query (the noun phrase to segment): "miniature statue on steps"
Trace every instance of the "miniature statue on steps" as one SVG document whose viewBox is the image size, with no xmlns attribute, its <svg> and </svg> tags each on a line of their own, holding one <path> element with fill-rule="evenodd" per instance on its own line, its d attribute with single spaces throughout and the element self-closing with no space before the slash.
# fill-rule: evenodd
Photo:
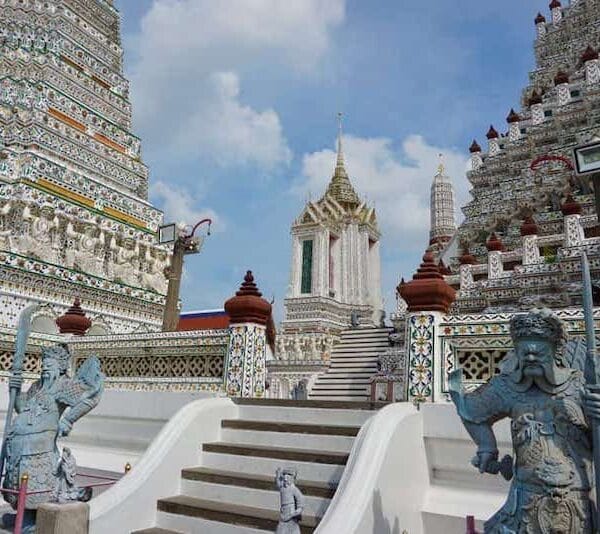
<svg viewBox="0 0 600 534">
<path fill-rule="evenodd" d="M 275 481 L 280 493 L 280 520 L 275 534 L 300 534 L 301 530 L 299 524 L 304 506 L 304 498 L 302 494 L 295 484 L 297 474 L 295 471 L 287 469 L 277 469 Z"/>
<path fill-rule="evenodd" d="M 485 534 L 543 534 L 558 533 L 581 534 L 594 532 L 592 490 L 594 485 L 593 452 L 590 418 L 600 414 L 600 396 L 585 388 L 591 371 L 587 363 L 585 346 L 580 343 L 567 343 L 562 323 L 551 311 L 544 309 L 514 316 L 509 327 L 515 348 L 503 361 L 500 374 L 472 393 L 463 392 L 461 369 L 450 374 L 450 393 L 461 419 L 478 448 L 472 463 L 482 473 L 500 474 L 513 479 L 506 504 L 485 524 Z M 514 455 L 514 479 L 512 460 L 509 456 L 498 462 L 498 451 L 492 424 L 506 417 L 510 417 Z"/>
<path fill-rule="evenodd" d="M 41 377 L 25 392 L 21 391 L 23 361 L 32 312 L 37 307 L 33 306 L 26 309 L 21 315 L 12 372 L 9 382 L 10 396 L 5 428 L 8 428 L 2 450 L 0 469 L 4 475 L 2 489 L 17 490 L 22 476 L 27 474 L 29 478 L 28 491 L 39 492 L 50 489 L 50 493 L 36 493 L 27 497 L 25 508 L 33 514 L 39 505 L 52 500 L 59 493 L 62 500 L 69 499 L 78 500 L 90 497 L 89 493 L 76 488 L 72 479 L 75 462 L 69 451 L 63 453 L 62 463 L 57 442 L 58 438 L 68 435 L 74 423 L 91 410 L 99 403 L 103 390 L 104 376 L 101 372 L 99 359 L 92 355 L 81 365 L 73 378 L 68 374 L 71 357 L 67 345 L 59 344 L 44 348 L 41 357 Z M 15 508 L 17 503 L 17 495 L 3 491 L 3 498 Z M 69 498 L 64 490 L 67 485 L 69 489 Z"/>
</svg>

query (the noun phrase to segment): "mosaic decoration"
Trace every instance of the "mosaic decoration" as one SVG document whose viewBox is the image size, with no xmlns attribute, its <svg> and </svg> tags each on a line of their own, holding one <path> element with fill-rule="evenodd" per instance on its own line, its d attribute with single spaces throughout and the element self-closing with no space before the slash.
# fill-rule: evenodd
<svg viewBox="0 0 600 534">
<path fill-rule="evenodd" d="M 169 249 L 158 245 L 155 232 L 162 221 L 162 213 L 148 203 L 148 170 L 141 158 L 141 142 L 131 131 L 131 110 L 128 81 L 124 78 L 120 30 L 120 16 L 111 3 L 103 1 L 51 2 L 0 0 L 0 182 L 0 270 L 12 269 L 11 277 L 26 277 L 30 283 L 20 283 L 5 295 L 18 296 L 20 309 L 32 299 L 61 304 L 79 294 L 90 316 L 105 316 L 104 321 L 112 332 L 156 329 L 160 324 L 167 284 L 164 272 L 168 265 Z M 0 297 L 4 297 L 4 283 L 0 288 Z M 39 293 L 43 285 L 44 299 Z"/>
<path fill-rule="evenodd" d="M 230 340 L 226 368 L 226 390 L 228 395 L 234 397 L 264 397 L 266 384 L 266 329 L 262 326 L 246 324 L 230 326 Z"/>
<path fill-rule="evenodd" d="M 409 363 L 408 374 L 408 400 L 414 402 L 433 401 L 434 354 L 435 331 L 434 322 L 434 315 L 425 313 L 410 315 L 408 329 L 408 359 Z"/>
</svg>

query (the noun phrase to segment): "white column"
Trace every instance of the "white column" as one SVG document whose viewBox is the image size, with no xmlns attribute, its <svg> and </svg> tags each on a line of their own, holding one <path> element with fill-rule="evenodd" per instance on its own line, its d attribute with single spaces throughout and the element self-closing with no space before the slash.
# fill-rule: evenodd
<svg viewBox="0 0 600 534">
<path fill-rule="evenodd" d="M 559 106 L 564 106 L 568 104 L 571 100 L 570 88 L 568 83 L 564 83 L 556 86 Z"/>
<path fill-rule="evenodd" d="M 547 32 L 546 21 L 540 21 L 540 22 L 536 24 L 537 36 L 539 38 L 543 38 L 546 34 Z"/>
<path fill-rule="evenodd" d="M 481 152 L 474 152 L 472 153 L 471 154 L 471 160 L 472 170 L 476 170 L 482 165 L 483 161 L 482 157 Z"/>
<path fill-rule="evenodd" d="M 380 242 L 378 241 L 373 244 L 370 250 L 369 275 L 369 287 L 370 291 L 369 298 L 370 304 L 372 305 L 374 314 L 373 319 L 376 325 L 379 323 L 380 317 L 380 312 L 382 308 L 381 281 L 380 252 Z"/>
<path fill-rule="evenodd" d="M 498 138 L 491 138 L 493 139 L 489 139 L 488 151 L 488 155 L 490 156 L 494 156 L 500 153 L 500 146 Z"/>
<path fill-rule="evenodd" d="M 301 261 L 300 241 L 298 236 L 292 235 L 292 255 L 290 279 L 290 286 L 288 290 L 288 297 L 297 297 L 300 293 L 300 281 Z"/>
<path fill-rule="evenodd" d="M 552 20 L 553 24 L 559 24 L 563 17 L 562 7 L 556 7 L 552 9 Z"/>
<path fill-rule="evenodd" d="M 572 215 L 568 215 L 564 217 L 564 247 L 572 247 L 579 246 L 584 243 L 585 237 L 584 230 L 581 224 L 581 216 L 577 213 Z"/>
<path fill-rule="evenodd" d="M 531 107 L 531 114 L 532 124 L 535 125 L 541 124 L 545 121 L 545 117 L 544 113 L 543 104 L 533 104 Z"/>
<path fill-rule="evenodd" d="M 596 84 L 600 82 L 600 75 L 599 60 L 590 60 L 585 63 L 586 83 L 589 85 Z"/>
<path fill-rule="evenodd" d="M 512 122 L 509 126 L 509 140 L 512 142 L 517 141 L 521 136 L 520 126 L 519 122 Z"/>
<path fill-rule="evenodd" d="M 503 273 L 502 252 L 498 251 L 490 251 L 488 254 L 488 279 L 496 279 L 501 278 Z"/>
<path fill-rule="evenodd" d="M 529 265 L 536 264 L 540 262 L 540 257 L 538 241 L 538 235 L 527 235 L 523 237 L 523 254 L 522 261 L 523 265 Z"/>
<path fill-rule="evenodd" d="M 460 265 L 460 290 L 467 290 L 471 289 L 474 285 L 474 281 L 472 271 L 472 265 L 468 264 Z"/>
<path fill-rule="evenodd" d="M 349 229 L 347 227 L 342 230 L 340 237 L 340 296 L 339 301 L 345 303 L 349 303 L 349 277 L 350 275 L 348 263 L 348 235 Z"/>
</svg>

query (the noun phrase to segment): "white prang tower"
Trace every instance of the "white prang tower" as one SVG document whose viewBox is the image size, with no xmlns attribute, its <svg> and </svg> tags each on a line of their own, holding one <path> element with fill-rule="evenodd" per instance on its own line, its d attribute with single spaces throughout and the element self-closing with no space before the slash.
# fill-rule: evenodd
<svg viewBox="0 0 600 534">
<path fill-rule="evenodd" d="M 440 155 L 440 162 L 437 173 L 434 177 L 431 187 L 430 206 L 430 244 L 436 252 L 440 252 L 451 239 L 456 231 L 455 208 L 455 200 L 452 182 L 446 173 L 441 154 Z"/>
<path fill-rule="evenodd" d="M 359 198 L 350 181 L 345 166 L 342 148 L 341 115 L 337 147 L 337 160 L 333 176 L 323 197 L 315 202 L 309 200 L 302 212 L 291 227 L 292 243 L 292 258 L 290 283 L 285 305 L 285 319 L 282 324 L 282 338 L 279 344 L 280 350 L 297 358 L 315 359 L 327 352 L 331 342 L 330 338 L 349 326 L 352 313 L 356 312 L 362 324 L 369 325 L 378 324 L 381 318 L 382 308 L 380 268 L 380 235 L 375 210 Z"/>
</svg>

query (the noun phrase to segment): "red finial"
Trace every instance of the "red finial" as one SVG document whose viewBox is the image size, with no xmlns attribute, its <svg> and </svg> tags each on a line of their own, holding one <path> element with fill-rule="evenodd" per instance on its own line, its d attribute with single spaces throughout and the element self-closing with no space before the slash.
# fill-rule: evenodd
<svg viewBox="0 0 600 534">
<path fill-rule="evenodd" d="M 79 336 L 83 336 L 91 326 L 91 320 L 85 316 L 85 312 L 81 309 L 79 296 L 74 301 L 73 306 L 70 307 L 65 314 L 55 320 L 61 334 L 73 334 Z"/>
<path fill-rule="evenodd" d="M 529 99 L 529 106 L 540 104 L 543 102 L 541 94 L 538 93 L 537 90 L 534 90 L 530 98 Z"/>
<path fill-rule="evenodd" d="M 519 115 L 519 114 L 516 113 L 512 107 L 506 120 L 509 124 L 519 122 L 521 119 Z"/>
<path fill-rule="evenodd" d="M 561 210 L 564 216 L 579 214 L 582 212 L 582 208 L 580 204 L 575 200 L 570 192 L 561 207 Z"/>
<path fill-rule="evenodd" d="M 468 246 L 464 246 L 462 254 L 459 258 L 459 261 L 460 265 L 466 265 L 475 264 L 477 263 L 477 259 L 471 254 L 470 253 Z"/>
<path fill-rule="evenodd" d="M 567 83 L 568 85 L 569 81 L 569 77 L 564 71 L 560 70 L 559 70 L 554 78 L 554 80 L 555 86 Z"/>
<path fill-rule="evenodd" d="M 549 6 L 550 8 L 551 9 L 560 8 L 562 5 L 560 1 L 558 0 L 552 0 L 552 1 Z"/>
<path fill-rule="evenodd" d="M 545 23 L 546 22 L 546 18 L 541 13 L 539 11 L 535 19 L 535 24 Z"/>
<path fill-rule="evenodd" d="M 396 290 L 407 303 L 409 312 L 428 311 L 439 311 L 447 313 L 455 297 L 456 292 L 450 285 L 445 282 L 444 278 L 435 262 L 433 254 L 429 248 L 424 256 L 420 266 L 410 282 L 406 283 L 401 282 Z"/>
<path fill-rule="evenodd" d="M 493 126 L 494 125 L 491 125 L 486 135 L 486 136 L 489 140 L 498 138 L 499 136 L 498 132 L 497 132 Z"/>
<path fill-rule="evenodd" d="M 469 149 L 470 152 L 473 153 L 478 153 L 482 151 L 480 146 L 475 139 L 473 141 Z"/>
<path fill-rule="evenodd" d="M 521 236 L 534 235 L 538 235 L 538 228 L 532 216 L 529 215 L 525 217 L 523 222 L 520 228 L 520 232 Z"/>
<path fill-rule="evenodd" d="M 496 236 L 495 232 L 492 232 L 486 244 L 486 247 L 488 251 L 501 251 L 505 248 L 504 247 L 500 239 Z"/>
<path fill-rule="evenodd" d="M 585 63 L 589 61 L 596 60 L 600 57 L 599 56 L 598 52 L 594 50 L 591 46 L 588 46 L 581 57 L 582 64 L 583 63 Z"/>
<path fill-rule="evenodd" d="M 254 323 L 262 325 L 266 325 L 271 314 L 272 308 L 270 303 L 262 297 L 262 293 L 258 289 L 251 271 L 247 271 L 244 281 L 234 297 L 227 300 L 224 307 L 230 318 L 231 324 L 250 323 Z"/>
</svg>

